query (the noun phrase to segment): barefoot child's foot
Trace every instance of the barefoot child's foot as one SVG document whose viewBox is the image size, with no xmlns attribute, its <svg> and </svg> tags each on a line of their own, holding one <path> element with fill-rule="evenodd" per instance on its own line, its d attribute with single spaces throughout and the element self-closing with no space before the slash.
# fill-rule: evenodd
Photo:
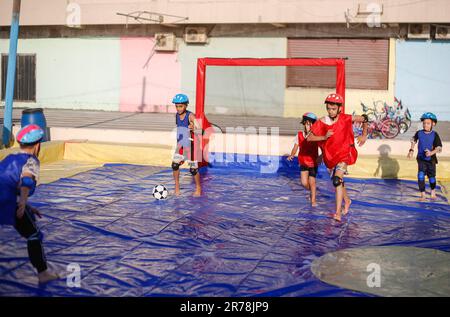
<svg viewBox="0 0 450 317">
<path fill-rule="evenodd" d="M 343 213 L 344 217 L 349 211 L 349 209 L 352 202 L 353 201 L 349 199 L 348 201 L 345 201 Z"/>
<path fill-rule="evenodd" d="M 318 206 L 316 201 L 313 201 L 311 204 L 312 207 L 317 207 Z"/>
<path fill-rule="evenodd" d="M 195 197 L 200 197 L 201 195 L 201 190 L 196 190 L 193 195 Z"/>
<path fill-rule="evenodd" d="M 420 197 L 419 197 L 418 201 L 421 201 L 422 202 L 426 200 L 425 193 L 421 193 Z"/>
<path fill-rule="evenodd" d="M 341 215 L 340 213 L 336 213 L 334 214 L 333 215 L 333 219 L 339 222 L 341 222 Z"/>
<path fill-rule="evenodd" d="M 175 196 L 180 196 L 181 194 L 182 193 L 178 190 L 175 191 Z"/>
<path fill-rule="evenodd" d="M 430 199 L 434 200 L 437 199 L 436 193 L 435 190 L 432 190 L 431 192 Z"/>
<path fill-rule="evenodd" d="M 53 280 L 59 279 L 59 277 L 57 274 L 48 272 L 48 270 L 47 270 L 38 274 L 38 279 L 40 284 L 44 284 Z"/>
</svg>

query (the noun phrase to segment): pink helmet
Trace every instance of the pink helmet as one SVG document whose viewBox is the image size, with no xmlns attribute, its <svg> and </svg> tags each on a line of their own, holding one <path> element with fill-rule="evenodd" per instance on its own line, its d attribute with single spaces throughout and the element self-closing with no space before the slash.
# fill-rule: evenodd
<svg viewBox="0 0 450 317">
<path fill-rule="evenodd" d="M 342 105 L 344 100 L 342 96 L 336 93 L 332 93 L 328 95 L 325 101 L 325 103 L 332 103 L 340 105 Z"/>
</svg>

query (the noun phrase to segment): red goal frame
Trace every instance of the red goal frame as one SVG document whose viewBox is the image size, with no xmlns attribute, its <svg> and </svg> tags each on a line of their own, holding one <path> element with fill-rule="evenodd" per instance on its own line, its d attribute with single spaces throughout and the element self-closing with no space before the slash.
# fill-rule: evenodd
<svg viewBox="0 0 450 317">
<path fill-rule="evenodd" d="M 207 119 L 204 112 L 205 100 L 206 78 L 206 70 L 207 66 L 260 66 L 264 67 L 271 66 L 310 66 L 314 67 L 321 66 L 332 66 L 336 67 L 336 93 L 340 94 L 344 99 L 344 103 L 341 111 L 345 113 L 345 58 L 199 58 L 197 62 L 196 102 L 196 111 L 195 115 L 205 133 L 199 141 L 202 152 L 201 159 L 197 159 L 200 166 L 205 166 L 208 161 L 208 155 L 207 151 L 208 147 L 210 132 L 211 125 Z"/>
</svg>

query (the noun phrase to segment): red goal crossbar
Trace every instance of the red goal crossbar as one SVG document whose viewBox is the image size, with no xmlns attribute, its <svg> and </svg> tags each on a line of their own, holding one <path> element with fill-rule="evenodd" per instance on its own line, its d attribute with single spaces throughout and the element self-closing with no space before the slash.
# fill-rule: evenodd
<svg viewBox="0 0 450 317">
<path fill-rule="evenodd" d="M 294 66 L 332 66 L 336 67 L 336 93 L 340 94 L 344 99 L 344 105 L 342 111 L 345 112 L 345 59 L 341 58 L 199 58 L 197 64 L 196 104 L 196 117 L 201 125 L 203 130 L 208 131 L 211 126 L 204 113 L 205 94 L 206 82 L 206 67 L 209 66 Z M 206 132 L 199 142 L 203 153 L 202 158 L 198 160 L 201 166 L 206 165 L 208 161 L 207 156 L 207 149 L 210 133 Z"/>
</svg>

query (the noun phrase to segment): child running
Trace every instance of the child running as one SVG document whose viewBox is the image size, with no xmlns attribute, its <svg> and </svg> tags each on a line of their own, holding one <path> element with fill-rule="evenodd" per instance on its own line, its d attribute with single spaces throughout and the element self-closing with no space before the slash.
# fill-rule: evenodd
<svg viewBox="0 0 450 317">
<path fill-rule="evenodd" d="M 180 172 L 179 168 L 186 160 L 189 164 L 190 168 L 190 172 L 194 177 L 196 185 L 196 189 L 193 196 L 197 197 L 201 196 L 201 192 L 200 175 L 198 169 L 198 164 L 193 157 L 193 135 L 194 131 L 197 127 L 194 114 L 186 109 L 189 103 L 188 95 L 183 94 L 177 94 L 172 101 L 176 105 L 177 144 L 172 163 L 173 174 L 175 182 L 175 195 L 180 196 L 180 189 L 179 178 Z"/>
<path fill-rule="evenodd" d="M 414 149 L 417 142 L 418 142 L 418 152 L 417 156 L 418 168 L 418 183 L 420 194 L 419 201 L 425 201 L 425 176 L 428 177 L 431 190 L 430 199 L 436 199 L 436 165 L 438 162 L 436 154 L 442 152 L 442 142 L 437 132 L 433 131 L 433 127 L 437 124 L 437 118 L 435 114 L 428 112 L 421 115 L 421 120 L 423 125 L 423 129 L 416 132 L 414 136 L 411 140 L 411 147 L 408 154 L 408 158 L 412 158 L 414 153 Z"/>
<path fill-rule="evenodd" d="M 291 162 L 299 149 L 298 160 L 300 167 L 301 174 L 300 177 L 300 182 L 304 188 L 310 191 L 310 199 L 312 208 L 317 206 L 316 197 L 316 177 L 318 169 L 318 142 L 308 142 L 307 138 L 311 130 L 312 125 L 317 121 L 317 117 L 314 113 L 308 112 L 303 115 L 301 123 L 304 125 L 304 131 L 299 131 L 290 155 L 287 159 Z"/>
<path fill-rule="evenodd" d="M 20 130 L 17 136 L 17 140 L 20 145 L 20 152 L 9 155 L 0 162 L 0 224 L 14 226 L 18 233 L 27 240 L 28 255 L 32 265 L 37 270 L 39 283 L 45 283 L 58 278 L 58 275 L 49 272 L 42 243 L 42 235 L 36 223 L 35 215 L 41 218 L 40 212 L 27 203 L 28 197 L 34 193 L 39 175 L 40 165 L 38 157 L 40 150 L 40 143 L 44 135 L 44 131 L 39 126 L 31 124 L 24 127 Z"/>
<path fill-rule="evenodd" d="M 344 185 L 344 175 L 347 174 L 347 167 L 356 163 L 358 153 L 355 147 L 355 143 L 353 129 L 353 122 L 363 123 L 363 134 L 356 139 L 360 147 L 367 141 L 367 124 L 368 120 L 367 115 L 358 116 L 341 113 L 341 108 L 343 105 L 343 97 L 336 93 L 329 94 L 325 101 L 328 116 L 323 117 L 312 126 L 311 131 L 307 139 L 309 141 L 322 141 L 319 145 L 321 146 L 324 163 L 330 171 L 332 181 L 336 191 L 336 209 L 333 215 L 333 219 L 340 222 L 342 213 L 345 215 L 348 213 L 351 203 Z M 342 202 L 344 199 L 344 207 L 342 212 Z"/>
</svg>

